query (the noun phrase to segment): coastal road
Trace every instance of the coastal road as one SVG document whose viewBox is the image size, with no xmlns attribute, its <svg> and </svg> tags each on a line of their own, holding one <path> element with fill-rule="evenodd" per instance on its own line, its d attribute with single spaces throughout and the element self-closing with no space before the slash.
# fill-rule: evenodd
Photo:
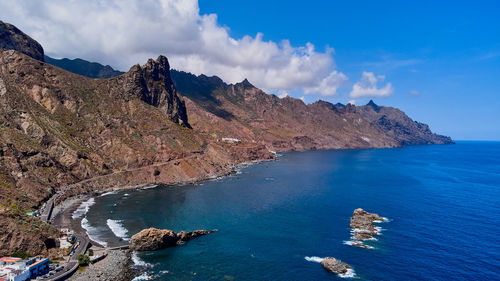
<svg viewBox="0 0 500 281">
<path fill-rule="evenodd" d="M 190 155 L 182 158 L 176 159 L 172 159 L 168 161 L 164 162 L 136 168 L 123 170 L 114 172 L 108 174 L 96 176 L 92 178 L 85 179 L 81 181 L 68 185 L 64 187 L 58 192 L 53 195 L 46 203 L 44 207 L 41 211 L 40 219 L 48 223 L 51 219 L 53 208 L 54 210 L 56 200 L 63 195 L 66 191 L 72 187 L 77 185 L 87 183 L 96 180 L 124 173 L 128 173 L 141 170 L 142 169 L 147 169 L 153 167 L 158 167 L 166 165 L 171 163 L 175 161 L 186 160 L 197 156 L 205 153 L 209 146 L 208 144 L 203 151 L 195 151 Z"/>
<path fill-rule="evenodd" d="M 79 243 L 79 246 L 75 249 L 75 253 L 70 257 L 70 259 L 64 268 L 64 269 L 49 278 L 44 280 L 56 281 L 60 280 L 64 280 L 70 277 L 76 270 L 79 266 L 78 259 L 78 254 L 84 254 L 90 245 L 90 240 L 84 235 L 76 234 L 76 242 L 74 243 Z"/>
</svg>

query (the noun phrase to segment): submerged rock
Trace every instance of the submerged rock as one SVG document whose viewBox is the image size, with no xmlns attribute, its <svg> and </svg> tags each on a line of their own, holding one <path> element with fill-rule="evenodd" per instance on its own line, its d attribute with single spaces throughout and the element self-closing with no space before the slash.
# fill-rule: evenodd
<svg viewBox="0 0 500 281">
<path fill-rule="evenodd" d="M 351 268 L 348 264 L 336 259 L 331 257 L 327 257 L 321 261 L 322 266 L 327 270 L 334 273 L 339 274 L 343 274 L 347 273 L 350 268 L 351 270 Z"/>
<path fill-rule="evenodd" d="M 174 231 L 166 229 L 149 228 L 143 230 L 136 234 L 131 237 L 130 244 L 130 249 L 138 251 L 151 251 L 158 250 L 182 244 L 185 242 L 203 235 L 204 235 L 217 231 L 215 230 L 197 230 L 190 232 L 181 231 L 177 235 Z"/>
</svg>

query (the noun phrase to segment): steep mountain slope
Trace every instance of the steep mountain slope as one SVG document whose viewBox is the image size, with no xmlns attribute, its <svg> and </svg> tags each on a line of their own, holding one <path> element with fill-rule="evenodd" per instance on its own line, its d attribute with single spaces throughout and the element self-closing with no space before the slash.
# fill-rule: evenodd
<svg viewBox="0 0 500 281">
<path fill-rule="evenodd" d="M 0 49 L 0 224 L 0 255 L 21 251 L 36 254 L 47 252 L 48 245 L 43 242 L 56 233 L 54 229 L 38 220 L 27 217 L 24 213 L 39 207 L 50 196 L 68 185 L 80 182 L 69 189 L 65 196 L 95 191 L 113 187 L 160 182 L 188 182 L 228 174 L 237 163 L 251 160 L 273 158 L 264 146 L 252 144 L 233 145 L 212 143 L 203 136 L 190 129 L 184 101 L 177 93 L 170 76 L 170 69 L 167 59 L 161 55 L 157 60 L 150 60 L 143 66 L 135 65 L 125 74 L 109 79 L 93 79 L 68 72 L 14 50 Z"/>
<path fill-rule="evenodd" d="M 250 84 L 247 80 L 233 85 L 228 85 L 217 77 L 197 76 L 180 71 L 172 71 L 172 78 L 180 94 L 184 96 L 191 123 L 196 130 L 217 139 L 229 137 L 265 144 L 271 149 L 279 151 L 311 149 L 381 147 L 394 147 L 417 144 L 441 144 L 452 143 L 451 138 L 433 134 L 427 125 L 413 121 L 401 111 L 395 108 L 378 106 L 372 102 L 365 106 L 343 105 L 320 101 L 307 105 L 300 100 L 289 97 L 281 98 L 267 94 Z"/>
<path fill-rule="evenodd" d="M 66 70 L 71 72 L 92 78 L 111 78 L 122 74 L 124 73 L 113 69 L 111 66 L 107 65 L 105 66 L 95 62 L 89 62 L 78 58 L 76 59 L 69 59 L 65 58 L 61 59 L 55 59 L 48 56 L 44 56 L 45 60 L 48 63 Z"/>
<path fill-rule="evenodd" d="M 427 125 L 411 120 L 404 112 L 395 108 L 378 106 L 372 100 L 365 106 L 342 105 L 319 101 L 311 105 L 305 105 L 302 101 L 288 97 L 283 99 L 268 95 L 253 86 L 246 80 L 235 85 L 228 85 L 216 76 L 209 77 L 204 75 L 196 76 L 185 72 L 172 70 L 171 75 L 174 83 L 182 94 L 186 97 L 189 115 L 195 125 L 195 129 L 216 139 L 224 137 L 234 137 L 252 142 L 258 142 L 278 151 L 324 148 L 388 147 L 421 144 L 443 144 L 452 143 L 451 138 L 433 134 Z M 64 65 L 61 60 L 48 62 L 70 71 L 91 77 L 100 77 L 94 74 L 86 74 L 80 70 L 90 63 L 78 59 L 73 61 L 74 65 Z M 100 72 L 107 71 L 115 76 L 122 73 L 96 63 L 92 63 Z"/>
</svg>

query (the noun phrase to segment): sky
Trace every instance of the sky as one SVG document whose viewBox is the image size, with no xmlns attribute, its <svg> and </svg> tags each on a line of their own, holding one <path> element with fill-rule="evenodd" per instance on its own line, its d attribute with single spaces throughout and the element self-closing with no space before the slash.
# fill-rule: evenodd
<svg viewBox="0 0 500 281">
<path fill-rule="evenodd" d="M 1 0 L 0 5 L 0 19 L 15 25 L 41 43 L 49 56 L 73 58 L 77 57 L 110 65 L 126 72 L 134 63 L 144 64 L 148 58 L 163 54 L 168 57 L 172 68 L 188 71 L 197 74 L 217 75 L 229 83 L 235 83 L 247 78 L 256 86 L 281 97 L 289 95 L 311 103 L 319 99 L 334 102 L 365 104 L 372 98 L 377 104 L 400 108 L 415 120 L 429 124 L 434 132 L 447 135 L 457 140 L 500 140 L 500 1 L 353 1 L 311 0 L 307 1 L 261 0 L 129 0 L 115 1 L 93 0 L 59 0 L 47 1 L 25 0 Z"/>
</svg>

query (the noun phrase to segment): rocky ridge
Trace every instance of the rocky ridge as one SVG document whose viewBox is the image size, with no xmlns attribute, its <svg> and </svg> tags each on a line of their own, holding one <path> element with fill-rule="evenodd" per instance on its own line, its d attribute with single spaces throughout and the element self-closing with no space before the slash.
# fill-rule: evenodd
<svg viewBox="0 0 500 281">
<path fill-rule="evenodd" d="M 180 245 L 192 239 L 217 231 L 218 230 L 197 230 L 190 232 L 183 231 L 176 233 L 171 230 L 165 229 L 149 228 L 143 230 L 136 234 L 131 237 L 130 244 L 130 249 L 138 251 L 153 251 L 175 246 Z"/>
<path fill-rule="evenodd" d="M 194 130 L 211 138 L 234 137 L 245 141 L 263 144 L 274 151 L 384 147 L 399 147 L 405 145 L 428 144 L 444 144 L 453 143 L 450 138 L 432 133 L 427 125 L 414 121 L 401 111 L 395 108 L 376 105 L 372 100 L 365 106 L 334 104 L 321 100 L 311 104 L 306 104 L 301 100 L 290 97 L 280 98 L 274 95 L 270 95 L 255 87 L 247 80 L 234 84 L 227 84 L 217 77 L 197 76 L 181 71 L 172 71 L 172 78 L 179 93 L 184 97 L 190 120 Z"/>
<path fill-rule="evenodd" d="M 36 41 L 24 33 L 13 25 L 0 21 L 0 49 L 8 49 L 16 50 L 29 56 L 37 60 L 44 61 L 44 51 L 41 45 Z"/>
<path fill-rule="evenodd" d="M 114 70 L 111 66 L 107 65 L 102 65 L 96 62 L 89 62 L 79 58 L 73 59 L 66 59 L 68 58 L 58 59 L 52 58 L 46 55 L 44 56 L 45 62 L 77 74 L 92 78 L 111 78 L 122 74 L 125 72 Z"/>
</svg>

